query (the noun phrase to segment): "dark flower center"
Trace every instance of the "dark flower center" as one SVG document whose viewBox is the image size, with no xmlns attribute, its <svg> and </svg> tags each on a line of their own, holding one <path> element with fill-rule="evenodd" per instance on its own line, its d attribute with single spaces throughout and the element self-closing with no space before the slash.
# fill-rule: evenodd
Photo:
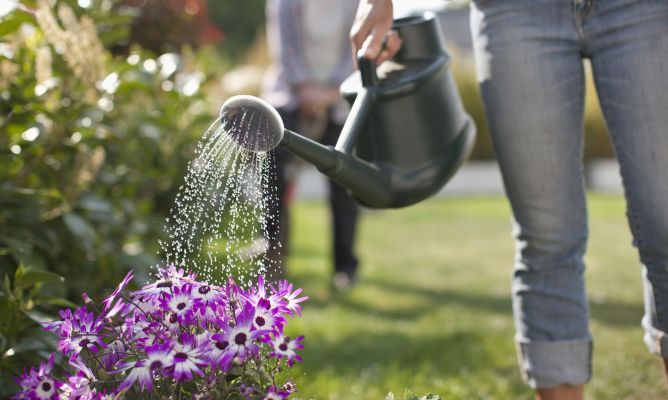
<svg viewBox="0 0 668 400">
<path fill-rule="evenodd" d="M 265 325 L 266 322 L 264 318 L 260 316 L 259 316 L 255 318 L 255 322 L 257 326 L 261 327 Z"/>
<path fill-rule="evenodd" d="M 208 286 L 203 286 L 198 289 L 199 293 L 204 295 L 208 293 L 210 291 L 210 287 Z"/>
<path fill-rule="evenodd" d="M 156 285 L 156 287 L 161 288 L 171 287 L 173 285 L 171 280 L 166 280 L 168 281 L 161 282 Z"/>
<path fill-rule="evenodd" d="M 184 302 L 180 302 L 182 303 L 178 303 L 176 307 L 178 310 L 182 310 L 186 307 L 186 303 Z"/>
<path fill-rule="evenodd" d="M 52 386 L 50 382 L 43 382 L 41 386 L 42 386 L 42 390 L 45 392 L 49 392 L 51 390 Z"/>
<path fill-rule="evenodd" d="M 174 314 L 172 314 L 169 319 L 169 322 L 172 323 L 176 323 L 177 321 L 178 320 L 176 315 Z"/>
<path fill-rule="evenodd" d="M 230 344 L 226 341 L 217 341 L 215 345 L 219 350 L 223 350 Z"/>
<path fill-rule="evenodd" d="M 237 345 L 244 345 L 247 339 L 247 337 L 245 333 L 241 332 L 236 335 L 234 340 Z"/>
<path fill-rule="evenodd" d="M 88 339 L 82 339 L 79 343 L 79 344 L 82 348 L 86 348 L 90 342 Z"/>
<path fill-rule="evenodd" d="M 160 360 L 156 360 L 152 362 L 150 366 L 150 369 L 157 369 L 162 367 L 162 362 Z"/>
<path fill-rule="evenodd" d="M 282 351 L 286 351 L 288 350 L 288 346 L 284 343 L 283 343 L 279 345 L 279 349 Z"/>
<path fill-rule="evenodd" d="M 183 352 L 179 352 L 174 355 L 174 357 L 177 361 L 181 362 L 188 359 L 188 355 L 187 354 Z"/>
</svg>

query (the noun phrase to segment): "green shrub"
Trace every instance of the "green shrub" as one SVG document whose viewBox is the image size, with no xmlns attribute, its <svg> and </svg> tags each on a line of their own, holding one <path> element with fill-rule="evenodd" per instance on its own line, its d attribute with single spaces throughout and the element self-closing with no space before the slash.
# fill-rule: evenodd
<svg viewBox="0 0 668 400">
<path fill-rule="evenodd" d="M 42 1 L 27 1 L 0 19 L 0 213 L 0 276 L 4 283 L 0 298 L 0 395 L 3 399 L 13 389 L 7 381 L 20 367 L 44 352 L 47 343 L 33 340 L 42 334 L 33 317 L 39 313 L 44 318 L 55 311 L 53 307 L 69 304 L 60 297 L 79 303 L 82 291 L 99 298 L 132 267 L 140 279 L 147 279 L 148 267 L 156 263 L 158 240 L 165 237 L 164 222 L 193 153 L 193 145 L 216 118 L 202 90 L 218 71 L 208 72 L 197 66 L 221 66 L 215 54 L 206 49 L 193 53 L 155 55 L 135 47 L 128 56 L 114 56 L 108 49 L 124 39 L 129 30 L 114 25 L 125 26 L 129 17 L 110 16 L 109 0 L 93 1 L 89 9 L 81 9 L 67 1 L 60 1 L 53 7 Z M 31 285 L 26 286 L 24 275 L 29 273 Z"/>
</svg>

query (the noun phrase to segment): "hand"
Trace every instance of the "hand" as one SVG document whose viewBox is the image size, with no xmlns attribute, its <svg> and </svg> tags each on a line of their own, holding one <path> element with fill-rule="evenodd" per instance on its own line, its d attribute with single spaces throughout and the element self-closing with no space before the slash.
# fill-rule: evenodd
<svg viewBox="0 0 668 400">
<path fill-rule="evenodd" d="M 374 60 L 379 64 L 393 57 L 399 50 L 401 46 L 401 40 L 396 31 L 391 30 L 393 18 L 393 7 L 392 0 L 362 0 L 359 5 L 353 26 L 350 33 L 350 38 L 352 45 L 354 57 L 362 56 L 370 60 Z M 383 41 L 385 45 L 383 48 Z"/>
<path fill-rule="evenodd" d="M 297 92 L 300 114 L 306 116 L 318 116 L 326 113 L 328 109 L 339 101 L 340 97 L 338 87 L 330 86 L 309 82 L 298 85 Z"/>
</svg>

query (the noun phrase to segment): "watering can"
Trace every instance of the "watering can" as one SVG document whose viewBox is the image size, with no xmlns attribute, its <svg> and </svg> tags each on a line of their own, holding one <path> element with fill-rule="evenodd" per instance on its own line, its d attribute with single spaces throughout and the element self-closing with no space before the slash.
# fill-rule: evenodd
<svg viewBox="0 0 668 400">
<path fill-rule="evenodd" d="M 309 162 L 334 181 L 347 189 L 358 202 L 370 208 L 399 208 L 419 202 L 438 192 L 468 158 L 475 138 L 475 126 L 465 111 L 449 70 L 450 58 L 443 45 L 438 22 L 433 14 L 427 13 L 421 16 L 396 19 L 393 27 L 402 39 L 402 48 L 393 60 L 387 61 L 377 68 L 373 61 L 362 58 L 358 59 L 359 69 L 341 84 L 341 93 L 352 106 L 336 146 L 326 146 L 284 128 L 278 112 L 263 100 L 250 96 L 234 96 L 226 101 L 221 110 L 221 121 L 229 135 L 241 146 L 252 151 L 267 151 L 279 145 Z"/>
</svg>

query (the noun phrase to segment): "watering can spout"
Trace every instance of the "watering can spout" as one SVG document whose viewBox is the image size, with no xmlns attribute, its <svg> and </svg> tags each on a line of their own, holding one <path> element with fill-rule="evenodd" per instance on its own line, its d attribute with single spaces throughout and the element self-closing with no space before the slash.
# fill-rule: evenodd
<svg viewBox="0 0 668 400">
<path fill-rule="evenodd" d="M 396 57 L 378 67 L 371 61 L 360 58 L 358 62 L 360 70 L 348 78 L 341 86 L 342 95 L 353 105 L 335 147 L 326 146 L 286 129 L 277 111 L 263 100 L 250 96 L 236 96 L 227 100 L 221 110 L 221 121 L 228 135 L 243 147 L 251 151 L 268 151 L 280 145 L 314 165 L 323 173 L 345 188 L 362 204 L 372 208 L 396 208 L 416 203 L 438 192 L 468 158 L 475 138 L 475 127 L 464 109 L 449 69 L 450 58 L 443 45 L 438 21 L 433 14 L 395 20 L 394 28 L 402 39 L 403 45 Z"/>
<path fill-rule="evenodd" d="M 324 145 L 284 128 L 283 123 L 278 113 L 273 107 L 263 100 L 252 96 L 242 95 L 229 98 L 221 109 L 221 123 L 226 133 L 239 145 L 249 151 L 260 152 L 272 150 L 279 145 L 312 164 L 321 172 L 351 192 L 361 203 L 377 208 L 387 208 L 391 202 L 391 192 L 387 178 L 377 167 L 349 155 L 330 146 Z"/>
</svg>

